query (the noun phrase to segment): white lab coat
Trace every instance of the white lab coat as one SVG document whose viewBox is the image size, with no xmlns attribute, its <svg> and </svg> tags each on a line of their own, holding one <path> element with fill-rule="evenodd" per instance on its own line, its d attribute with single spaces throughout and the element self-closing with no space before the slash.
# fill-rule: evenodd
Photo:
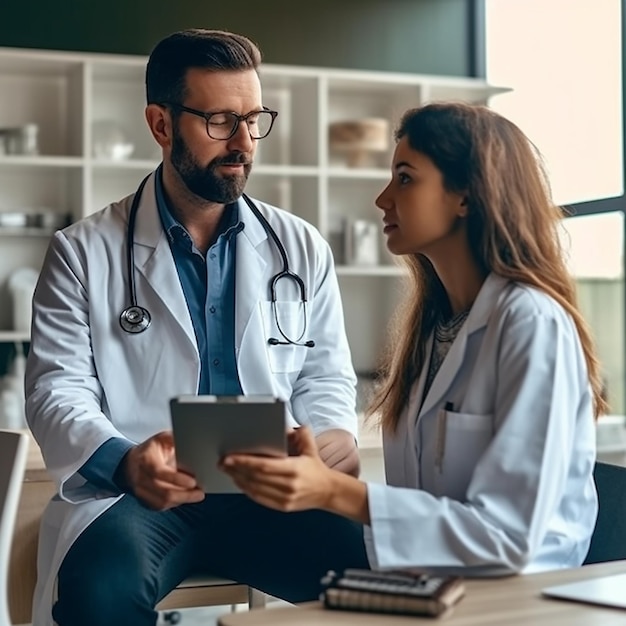
<svg viewBox="0 0 626 626">
<path fill-rule="evenodd" d="M 533 288 L 513 283 L 493 274 L 488 277 L 420 408 L 426 368 L 413 389 L 394 436 L 383 437 L 387 485 L 367 484 L 371 525 L 365 529 L 368 554 L 372 567 L 415 567 L 470 575 L 495 575 L 579 566 L 585 558 L 597 513 L 597 500 L 592 474 L 595 458 L 595 438 L 591 394 L 585 361 L 573 321 L 553 299 Z M 429 359 L 432 337 L 426 353 Z"/>
<path fill-rule="evenodd" d="M 129 303 L 125 249 L 127 220 L 132 196 L 54 235 L 34 297 L 32 343 L 26 374 L 27 419 L 60 492 L 47 507 L 42 520 L 38 558 L 38 580 L 34 602 L 33 626 L 50 626 L 53 585 L 62 559 L 79 533 L 118 499 L 86 482 L 77 471 L 109 437 L 124 437 L 137 443 L 162 430 L 171 428 L 168 400 L 175 395 L 197 393 L 200 363 L 193 327 L 166 235 L 162 229 L 155 200 L 154 173 L 143 191 L 135 228 L 135 272 L 138 303 L 151 311 L 153 325 L 142 334 L 129 335 L 120 329 L 119 314 Z M 342 428 L 356 435 L 355 378 L 345 333 L 341 302 L 330 249 L 315 227 L 286 212 L 257 201 L 286 249 L 291 269 L 304 279 L 308 295 L 306 339 L 315 340 L 315 348 L 267 344 L 269 336 L 279 337 L 269 303 L 269 278 L 283 268 L 279 252 L 245 202 L 239 200 L 239 212 L 245 227 L 237 239 L 236 268 L 236 360 L 242 389 L 246 395 L 269 394 L 289 401 L 291 424 L 309 424 L 316 434 L 330 428 Z M 289 337 L 299 337 L 302 321 L 300 295 L 291 281 L 279 281 L 280 324 Z"/>
</svg>

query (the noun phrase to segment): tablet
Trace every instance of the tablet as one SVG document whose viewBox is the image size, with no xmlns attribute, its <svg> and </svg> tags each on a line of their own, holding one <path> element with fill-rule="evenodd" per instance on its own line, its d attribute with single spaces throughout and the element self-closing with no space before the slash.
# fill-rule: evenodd
<svg viewBox="0 0 626 626">
<path fill-rule="evenodd" d="M 269 456 L 287 456 L 286 429 L 286 408 L 285 403 L 273 397 L 261 396 L 231 396 L 225 397 L 206 395 L 194 396 L 179 396 L 170 400 L 170 408 L 177 463 L 178 468 L 195 476 L 205 493 L 236 493 L 240 492 L 229 476 L 217 467 L 219 460 L 229 453 L 245 453 Z"/>
</svg>

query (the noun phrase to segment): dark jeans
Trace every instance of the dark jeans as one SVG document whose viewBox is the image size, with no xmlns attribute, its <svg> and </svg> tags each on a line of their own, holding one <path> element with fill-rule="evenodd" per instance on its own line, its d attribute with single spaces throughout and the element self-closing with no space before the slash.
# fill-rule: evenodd
<svg viewBox="0 0 626 626">
<path fill-rule="evenodd" d="M 95 520 L 77 539 L 63 561 L 58 576 L 58 600 L 53 608 L 54 619 L 61 626 L 110 626 L 115 625 L 154 626 L 158 618 L 154 606 L 186 577 L 195 574 L 208 574 L 235 580 L 291 602 L 298 602 L 316 599 L 320 591 L 320 579 L 329 569 L 340 570 L 346 567 L 368 567 L 362 526 L 335 515 L 317 510 L 295 513 L 280 513 L 255 504 L 244 495 L 208 495 L 202 503 L 181 506 L 165 512 L 152 511 L 141 505 L 134 497 L 127 495 Z"/>
</svg>

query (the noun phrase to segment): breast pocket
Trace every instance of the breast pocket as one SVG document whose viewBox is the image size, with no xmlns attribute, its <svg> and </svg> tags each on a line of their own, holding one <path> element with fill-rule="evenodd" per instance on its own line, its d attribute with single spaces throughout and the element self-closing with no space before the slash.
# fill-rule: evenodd
<svg viewBox="0 0 626 626">
<path fill-rule="evenodd" d="M 302 368 L 307 352 L 310 348 L 289 343 L 285 337 L 302 344 L 308 339 L 305 329 L 305 311 L 303 303 L 299 301 L 278 301 L 274 302 L 263 302 L 262 307 L 265 335 L 265 342 L 271 370 L 276 373 L 297 372 Z M 273 344 L 269 341 L 277 339 L 278 343 Z"/>
<path fill-rule="evenodd" d="M 467 489 L 476 466 L 493 439 L 493 415 L 461 413 L 441 410 L 438 417 L 438 459 L 441 471 L 442 487 L 444 494 L 455 499 L 463 501 L 466 496 Z"/>
</svg>

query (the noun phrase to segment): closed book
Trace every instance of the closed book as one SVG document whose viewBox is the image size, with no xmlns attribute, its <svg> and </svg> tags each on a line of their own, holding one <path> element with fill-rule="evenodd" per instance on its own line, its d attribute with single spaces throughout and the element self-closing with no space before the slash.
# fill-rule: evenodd
<svg viewBox="0 0 626 626">
<path fill-rule="evenodd" d="M 329 572 L 322 580 L 323 590 L 320 598 L 326 608 L 359 611 L 430 616 L 440 616 L 450 611 L 455 604 L 462 598 L 465 592 L 465 586 L 462 578 L 451 576 L 433 576 L 404 570 L 376 571 L 353 569 L 346 569 L 343 573 Z"/>
</svg>

